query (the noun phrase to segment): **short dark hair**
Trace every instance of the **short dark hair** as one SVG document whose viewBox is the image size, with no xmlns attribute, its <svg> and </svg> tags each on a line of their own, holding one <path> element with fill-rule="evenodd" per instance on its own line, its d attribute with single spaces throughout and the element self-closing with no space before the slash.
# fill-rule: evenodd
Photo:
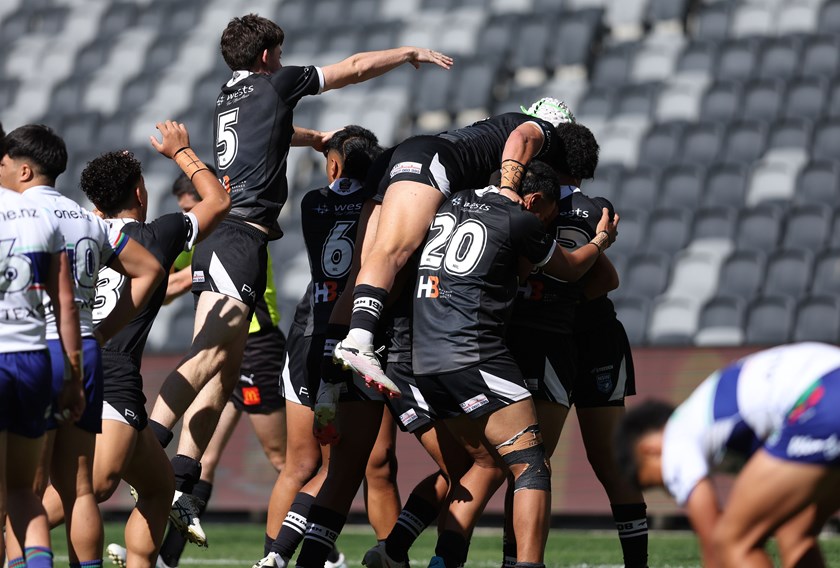
<svg viewBox="0 0 840 568">
<path fill-rule="evenodd" d="M 68 159 L 66 146 L 62 138 L 55 133 L 52 129 L 44 125 L 29 124 L 15 129 L 3 137 L 2 152 L 13 159 L 25 159 L 31 161 L 38 174 L 45 176 L 54 182 L 66 169 Z"/>
<path fill-rule="evenodd" d="M 555 170 L 545 163 L 539 160 L 532 160 L 527 167 L 526 173 L 522 181 L 520 189 L 520 193 L 523 197 L 532 193 L 539 193 L 555 202 L 560 201 L 560 189 L 561 185 L 559 177 Z"/>
<path fill-rule="evenodd" d="M 141 165 L 131 152 L 125 151 L 114 151 L 103 154 L 87 163 L 81 175 L 81 189 L 96 208 L 107 216 L 111 216 L 125 209 L 129 206 L 134 191 L 140 182 L 142 174 Z"/>
<path fill-rule="evenodd" d="M 284 39 L 284 32 L 277 24 L 266 18 L 251 13 L 241 17 L 231 19 L 222 34 L 220 43 L 221 53 L 226 63 L 233 71 L 250 69 L 256 65 L 264 50 L 271 49 L 283 43 Z"/>
<path fill-rule="evenodd" d="M 615 458 L 620 474 L 637 487 L 639 487 L 638 474 L 638 464 L 636 460 L 636 446 L 640 439 L 649 433 L 664 429 L 665 425 L 674 411 L 674 406 L 664 401 L 653 399 L 649 399 L 628 410 L 616 429 L 613 438 L 613 446 Z"/>
<path fill-rule="evenodd" d="M 365 180 L 372 163 L 384 150 L 378 145 L 378 139 L 374 133 L 367 129 L 358 125 L 348 125 L 335 133 L 325 145 L 325 155 L 331 150 L 337 151 L 343 158 L 342 176 L 361 181 Z"/>
<path fill-rule="evenodd" d="M 559 162 L 552 165 L 560 172 L 578 180 L 593 179 L 598 163 L 599 146 L 592 132 L 585 126 L 579 123 L 562 123 L 555 128 L 558 135 L 557 139 L 561 149 Z"/>
<path fill-rule="evenodd" d="M 2 123 L 0 123 L 0 142 L 5 136 L 5 132 L 2 126 Z"/>
<path fill-rule="evenodd" d="M 172 194 L 177 198 L 185 194 L 191 195 L 195 200 L 200 201 L 202 200 L 194 185 L 187 175 L 182 172 L 174 181 L 172 187 Z M 215 176 L 217 175 L 216 171 L 211 165 L 206 165 L 207 169 Z"/>
</svg>

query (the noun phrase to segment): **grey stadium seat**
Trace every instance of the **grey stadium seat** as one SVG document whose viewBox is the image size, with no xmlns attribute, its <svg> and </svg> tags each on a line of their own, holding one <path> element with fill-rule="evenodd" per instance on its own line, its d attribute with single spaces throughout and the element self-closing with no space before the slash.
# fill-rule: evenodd
<svg viewBox="0 0 840 568">
<path fill-rule="evenodd" d="M 704 189 L 705 169 L 701 166 L 684 164 L 666 168 L 663 172 L 660 182 L 658 205 L 663 208 L 686 208 L 693 209 L 697 207 Z"/>
<path fill-rule="evenodd" d="M 761 291 L 762 296 L 775 296 L 782 295 L 800 299 L 810 287 L 814 263 L 814 256 L 809 250 L 798 249 L 777 251 L 768 257 L 765 281 Z"/>
<path fill-rule="evenodd" d="M 600 86 L 613 87 L 619 86 L 623 84 L 627 81 L 632 63 L 638 44 L 634 42 L 627 42 L 608 47 L 601 51 L 595 63 L 594 71 L 590 79 L 591 84 Z"/>
<path fill-rule="evenodd" d="M 769 35 L 774 25 L 774 7 L 766 5 L 751 3 L 741 3 L 734 8 L 730 29 L 730 37 L 748 37 Z"/>
<path fill-rule="evenodd" d="M 803 204 L 814 203 L 822 203 L 832 206 L 840 206 L 840 163 L 832 160 L 811 161 L 803 167 L 797 179 L 796 186 L 796 192 L 794 196 L 794 202 Z"/>
<path fill-rule="evenodd" d="M 582 191 L 587 195 L 591 197 L 598 196 L 603 197 L 615 204 L 618 192 L 617 188 L 624 171 L 624 167 L 619 164 L 606 164 L 604 165 L 599 165 L 595 172 L 595 178 L 591 180 L 585 180 L 582 184 Z"/>
<path fill-rule="evenodd" d="M 521 20 L 519 25 L 518 40 L 514 45 L 510 63 L 513 69 L 530 68 L 536 68 L 543 69 L 546 65 L 546 59 L 549 45 L 554 39 L 554 18 L 548 18 L 544 15 L 539 14 L 535 16 Z"/>
<path fill-rule="evenodd" d="M 724 136 L 720 157 L 721 161 L 739 163 L 749 163 L 758 159 L 763 153 L 767 143 L 767 130 L 764 122 L 746 120 L 730 123 Z"/>
<path fill-rule="evenodd" d="M 729 81 L 718 81 L 711 85 L 706 91 L 702 99 L 700 112 L 701 118 L 705 123 L 715 121 L 726 121 L 734 119 L 740 110 L 742 93 L 742 88 L 741 83 Z"/>
<path fill-rule="evenodd" d="M 619 214 L 621 218 L 620 224 L 621 230 L 621 235 L 610 248 L 610 252 L 613 252 L 627 256 L 641 250 L 645 243 L 647 227 L 647 220 L 648 214 L 643 210 L 635 208 L 621 208 L 616 205 L 616 210 Z"/>
<path fill-rule="evenodd" d="M 742 210 L 739 219 L 736 235 L 736 248 L 740 250 L 756 250 L 767 252 L 774 250 L 780 241 L 782 216 L 778 208 L 765 206 Z"/>
<path fill-rule="evenodd" d="M 683 122 L 668 121 L 670 122 L 656 122 L 647 133 L 642 141 L 639 158 L 639 163 L 643 165 L 662 165 L 670 163 L 677 156 L 680 147 L 682 134 L 685 127 Z"/>
<path fill-rule="evenodd" d="M 840 33 L 840 0 L 828 0 L 821 8 L 819 19 L 818 31 L 822 33 L 831 33 L 836 34 Z"/>
<path fill-rule="evenodd" d="M 803 118 L 790 118 L 773 122 L 768 137 L 767 146 L 768 150 L 779 149 L 799 149 L 807 151 L 810 147 L 811 143 L 813 125 L 810 120 Z"/>
<path fill-rule="evenodd" d="M 824 108 L 824 114 L 831 118 L 840 118 L 840 79 L 836 79 L 829 85 L 829 90 L 828 101 Z"/>
<path fill-rule="evenodd" d="M 805 76 L 826 77 L 831 77 L 837 74 L 840 63 L 840 38 L 834 35 L 826 36 L 813 36 L 806 39 L 803 49 L 802 58 L 800 65 L 800 73 Z"/>
<path fill-rule="evenodd" d="M 453 101 L 456 108 L 462 111 L 466 110 L 485 109 L 489 115 L 489 110 L 492 104 L 492 91 L 499 71 L 495 63 L 481 59 L 472 60 L 459 62 L 459 74 L 454 89 Z"/>
<path fill-rule="evenodd" d="M 644 344 L 646 335 L 649 313 L 649 301 L 645 298 L 624 296 L 613 300 L 617 316 L 622 323 L 627 333 L 630 344 L 638 346 Z"/>
<path fill-rule="evenodd" d="M 292 35 L 289 31 L 298 30 L 310 26 L 312 23 L 311 12 L 313 7 L 313 3 L 306 0 L 284 0 L 279 6 L 274 18 L 274 21 L 283 28 L 287 35 Z"/>
<path fill-rule="evenodd" d="M 651 116 L 659 91 L 661 85 L 654 83 L 644 83 L 642 84 L 627 85 L 619 90 L 615 102 L 612 114 L 614 118 L 630 118 L 634 117 L 647 118 Z"/>
<path fill-rule="evenodd" d="M 84 113 L 78 113 L 68 116 L 64 121 L 62 129 L 59 133 L 64 140 L 68 148 L 72 148 L 73 152 L 85 152 L 90 151 L 98 147 L 99 132 L 101 120 L 100 116 L 98 112 L 86 112 Z"/>
<path fill-rule="evenodd" d="M 707 165 L 714 161 L 720 151 L 724 130 L 721 124 L 715 123 L 699 123 L 688 126 L 683 133 L 682 144 L 678 161 L 682 163 Z"/>
<path fill-rule="evenodd" d="M 833 249 L 840 249 L 840 212 L 835 212 L 834 219 L 832 223 L 832 228 L 828 244 L 828 248 Z"/>
<path fill-rule="evenodd" d="M 685 18 L 689 8 L 690 0 L 649 0 L 646 12 L 646 21 L 653 23 L 663 21 L 677 21 L 682 22 Z"/>
<path fill-rule="evenodd" d="M 783 249 L 801 249 L 819 251 L 827 244 L 833 219 L 833 211 L 830 206 L 816 203 L 811 203 L 792 208 L 788 213 L 781 245 Z"/>
<path fill-rule="evenodd" d="M 590 86 L 581 101 L 579 108 L 575 110 L 575 114 L 581 117 L 600 117 L 607 118 L 613 113 L 615 89 L 595 86 Z"/>
<path fill-rule="evenodd" d="M 17 95 L 20 83 L 17 79 L 0 77 L 0 108 L 11 107 L 14 102 Z"/>
<path fill-rule="evenodd" d="M 840 119 L 831 119 L 818 124 L 815 130 L 811 154 L 812 159 L 837 159 L 838 155 L 837 151 L 840 146 Z"/>
<path fill-rule="evenodd" d="M 718 55 L 718 43 L 713 41 L 706 41 L 694 40 L 687 44 L 678 58 L 676 64 L 676 69 L 677 73 L 683 73 L 702 74 L 708 76 L 712 76 L 714 71 Z"/>
<path fill-rule="evenodd" d="M 548 48 L 547 61 L 548 68 L 559 68 L 569 66 L 590 66 L 593 58 L 593 47 L 600 36 L 602 11 L 600 9 L 565 12 L 557 21 L 557 28 Z"/>
<path fill-rule="evenodd" d="M 649 251 L 654 252 L 659 251 L 673 255 L 684 247 L 688 240 L 692 224 L 692 211 L 686 208 L 657 209 L 651 213 L 648 223 L 648 230 L 647 247 Z"/>
<path fill-rule="evenodd" d="M 735 80 L 742 81 L 749 78 L 757 68 L 761 44 L 757 39 L 741 39 L 727 41 L 721 45 L 715 71 L 715 75 L 718 80 Z"/>
<path fill-rule="evenodd" d="M 761 80 L 759 81 L 752 81 L 746 84 L 744 90 L 740 116 L 746 119 L 769 120 L 775 119 L 780 112 L 785 92 L 785 86 L 783 82 L 778 80 Z"/>
<path fill-rule="evenodd" d="M 115 2 L 110 4 L 99 22 L 97 33 L 98 38 L 107 38 L 115 36 L 122 32 L 126 29 L 137 24 L 140 11 L 136 3 L 130 2 Z"/>
<path fill-rule="evenodd" d="M 659 176 L 658 171 L 650 167 L 643 166 L 633 170 L 626 171 L 624 175 L 619 182 L 618 192 L 615 205 L 619 209 L 643 209 L 649 211 L 654 208 L 658 197 L 658 182 Z"/>
<path fill-rule="evenodd" d="M 817 257 L 812 282 L 811 293 L 815 295 L 837 295 L 837 291 L 840 290 L 840 249 L 834 249 L 825 251 Z"/>
<path fill-rule="evenodd" d="M 748 178 L 748 168 L 743 164 L 729 164 L 722 162 L 713 162 L 708 166 L 706 178 L 706 185 L 702 200 L 702 205 L 711 207 L 720 206 L 739 208 L 744 205 Z"/>
<path fill-rule="evenodd" d="M 745 310 L 746 301 L 742 298 L 724 295 L 714 297 L 706 302 L 701 309 L 699 317 L 698 329 L 694 337 L 694 344 L 700 346 L 735 346 L 743 344 L 744 338 Z"/>
<path fill-rule="evenodd" d="M 765 42 L 760 52 L 756 76 L 761 79 L 789 79 L 798 74 L 801 61 L 802 41 L 797 37 L 779 37 Z"/>
<path fill-rule="evenodd" d="M 818 341 L 837 344 L 840 339 L 840 299 L 836 296 L 825 296 L 809 296 L 800 301 L 797 307 L 792 339 L 797 342 L 808 341 Z"/>
<path fill-rule="evenodd" d="M 822 114 L 828 99 L 828 83 L 821 77 L 803 77 L 788 84 L 785 100 L 782 109 L 782 116 L 788 118 L 803 118 L 816 119 Z"/>
<path fill-rule="evenodd" d="M 791 298 L 782 296 L 758 298 L 748 306 L 745 328 L 745 343 L 753 345 L 775 345 L 788 342 L 791 336 L 796 302 Z"/>
<path fill-rule="evenodd" d="M 621 278 L 621 285 L 619 289 L 624 296 L 636 296 L 648 298 L 653 298 L 663 292 L 667 286 L 670 273 L 670 260 L 667 254 L 660 252 L 650 252 L 646 253 L 639 253 L 629 256 L 626 263 L 624 273 Z"/>
<path fill-rule="evenodd" d="M 757 251 L 735 251 L 722 263 L 717 291 L 717 295 L 730 295 L 748 300 L 755 297 L 764 279 L 766 261 L 766 257 L 764 253 Z"/>
<path fill-rule="evenodd" d="M 724 40 L 728 36 L 732 12 L 730 3 L 726 2 L 720 2 L 713 4 L 709 4 L 702 6 L 696 15 L 694 22 L 694 31 L 691 35 L 700 39 L 718 41 Z"/>
<path fill-rule="evenodd" d="M 679 346 L 691 344 L 697 330 L 699 309 L 699 302 L 693 299 L 676 297 L 678 298 L 659 298 L 652 303 L 649 319 L 647 338 L 649 345 L 668 345 Z"/>
<path fill-rule="evenodd" d="M 719 206 L 717 207 L 705 207 L 698 210 L 694 217 L 694 222 L 692 230 L 692 240 L 713 239 L 722 239 L 731 240 L 735 233 L 735 225 L 737 218 L 737 210 L 732 207 Z"/>
</svg>

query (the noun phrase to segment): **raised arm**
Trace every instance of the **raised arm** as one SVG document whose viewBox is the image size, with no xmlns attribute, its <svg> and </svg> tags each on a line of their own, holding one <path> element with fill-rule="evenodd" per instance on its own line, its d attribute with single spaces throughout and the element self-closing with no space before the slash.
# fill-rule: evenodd
<svg viewBox="0 0 840 568">
<path fill-rule="evenodd" d="M 106 318 L 96 328 L 97 339 L 103 344 L 111 338 L 130 321 L 148 301 L 165 275 L 164 269 L 151 253 L 133 239 L 129 239 L 120 254 L 111 260 L 109 267 L 122 274 L 128 278 L 125 289 L 114 307 Z"/>
<path fill-rule="evenodd" d="M 553 254 L 549 261 L 542 267 L 544 272 L 551 276 L 572 282 L 576 281 L 584 275 L 595 263 L 601 254 L 616 239 L 619 217 L 616 213 L 614 218 L 610 220 L 607 208 L 603 208 L 602 217 L 597 227 L 596 237 L 585 245 L 572 252 L 568 252 L 560 246 L 556 246 Z"/>
<path fill-rule="evenodd" d="M 214 230 L 227 214 L 230 208 L 230 197 L 219 181 L 200 159 L 196 155 L 189 145 L 189 133 L 183 124 L 172 121 L 165 121 L 156 125 L 162 136 L 162 141 L 158 141 L 154 136 L 150 137 L 151 144 L 158 152 L 175 161 L 182 170 L 190 179 L 202 199 L 190 212 L 196 217 L 199 225 L 196 242 L 200 241 Z"/>
<path fill-rule="evenodd" d="M 542 131 L 535 123 L 527 122 L 520 125 L 509 135 L 503 150 L 501 168 L 501 176 L 500 189 L 509 190 L 518 195 L 521 182 L 524 177 L 527 165 L 531 160 L 541 150 L 544 139 Z"/>
<path fill-rule="evenodd" d="M 453 58 L 427 48 L 407 47 L 400 47 L 387 50 L 357 53 L 337 63 L 323 67 L 324 81 L 323 91 L 341 88 L 348 85 L 363 82 L 381 75 L 403 64 L 408 63 L 418 69 L 422 63 L 430 63 L 435 64 L 445 69 L 449 69 L 453 63 Z"/>
<path fill-rule="evenodd" d="M 339 130 L 327 131 L 321 131 L 309 129 L 297 126 L 294 126 L 294 130 L 291 141 L 291 146 L 298 147 L 310 147 L 319 152 L 323 152 L 328 141 Z"/>
</svg>

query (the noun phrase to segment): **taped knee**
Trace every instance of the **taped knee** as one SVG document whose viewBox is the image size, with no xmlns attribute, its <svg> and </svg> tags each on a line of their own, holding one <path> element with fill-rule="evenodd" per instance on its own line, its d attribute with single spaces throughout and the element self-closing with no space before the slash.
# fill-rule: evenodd
<svg viewBox="0 0 840 568">
<path fill-rule="evenodd" d="M 514 492 L 524 489 L 551 491 L 551 475 L 550 466 L 545 456 L 545 451 L 538 425 L 533 425 L 526 428 L 505 442 L 495 447 L 511 471 L 515 465 L 524 464 L 525 468 L 516 477 L 514 483 Z"/>
</svg>

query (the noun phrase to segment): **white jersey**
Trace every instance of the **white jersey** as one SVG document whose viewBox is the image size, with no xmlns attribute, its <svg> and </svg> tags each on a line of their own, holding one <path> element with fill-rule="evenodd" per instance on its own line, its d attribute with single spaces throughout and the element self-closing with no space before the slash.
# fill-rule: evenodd
<svg viewBox="0 0 840 568">
<path fill-rule="evenodd" d="M 817 380 L 840 367 L 840 348 L 823 343 L 798 343 L 765 350 L 748 356 L 716 372 L 706 379 L 674 413 L 668 421 L 664 433 L 662 456 L 663 479 L 666 487 L 680 505 L 684 505 L 698 482 L 709 475 L 711 470 L 729 470 L 735 468 L 781 428 L 785 417 L 801 397 Z"/>
<path fill-rule="evenodd" d="M 5 353 L 40 350 L 46 348 L 46 327 L 45 314 L 46 286 L 49 276 L 52 255 L 63 252 L 64 242 L 57 225 L 46 210 L 8 189 L 0 188 L 0 352 Z"/>
<path fill-rule="evenodd" d="M 38 186 L 27 189 L 23 194 L 24 198 L 48 210 L 55 220 L 64 238 L 69 263 L 75 286 L 75 300 L 79 310 L 81 337 L 93 337 L 93 319 L 92 315 L 99 269 L 111 261 L 114 256 L 118 255 L 128 240 L 121 234 L 109 236 L 109 226 L 104 220 L 84 209 L 81 205 L 59 193 L 56 189 L 46 186 Z M 45 302 L 48 340 L 58 340 L 59 336 L 51 303 L 48 297 Z"/>
</svg>

